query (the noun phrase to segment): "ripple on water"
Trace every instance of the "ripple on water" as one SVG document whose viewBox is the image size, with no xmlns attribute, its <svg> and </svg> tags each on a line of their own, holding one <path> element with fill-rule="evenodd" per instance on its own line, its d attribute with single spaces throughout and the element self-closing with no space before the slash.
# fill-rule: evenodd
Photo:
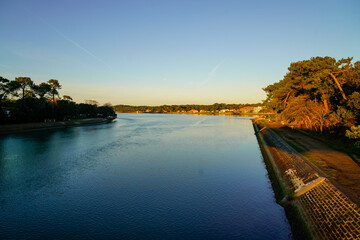
<svg viewBox="0 0 360 240">
<path fill-rule="evenodd" d="M 3 238 L 40 239 L 51 238 L 66 239 L 113 238 L 136 239 L 151 239 L 155 238 L 178 239 L 288 239 L 291 232 L 283 210 L 275 201 L 250 120 L 227 117 L 171 115 L 131 114 L 119 114 L 118 121 L 110 125 L 98 125 L 12 135 L 0 138 L 0 216 L 0 233 Z"/>
</svg>

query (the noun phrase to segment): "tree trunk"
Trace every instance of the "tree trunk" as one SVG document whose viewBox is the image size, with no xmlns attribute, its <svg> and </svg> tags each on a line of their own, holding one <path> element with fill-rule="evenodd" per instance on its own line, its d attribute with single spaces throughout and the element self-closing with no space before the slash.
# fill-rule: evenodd
<svg viewBox="0 0 360 240">
<path fill-rule="evenodd" d="M 326 114 L 329 110 L 329 108 L 328 104 L 327 99 L 323 99 L 324 106 Z"/>
<path fill-rule="evenodd" d="M 290 90 L 287 95 L 284 101 L 284 106 L 288 105 L 287 104 L 287 101 L 291 92 L 293 91 L 291 90 Z"/>
<path fill-rule="evenodd" d="M 310 126 L 310 131 L 312 128 L 312 122 L 309 116 L 306 115 L 307 120 L 308 119 Z"/>
<path fill-rule="evenodd" d="M 308 126 L 307 121 L 302 121 L 298 124 L 301 125 L 298 127 L 302 127 L 304 124 L 306 129 L 307 128 L 308 130 Z"/>
<path fill-rule="evenodd" d="M 331 73 L 329 73 L 332 78 L 333 78 L 339 89 L 341 93 L 344 100 L 348 100 L 347 99 L 344 92 L 335 76 L 334 77 L 333 73 L 329 72 Z"/>
<path fill-rule="evenodd" d="M 321 135 L 323 132 L 323 122 L 324 121 L 320 120 L 320 129 Z"/>
</svg>

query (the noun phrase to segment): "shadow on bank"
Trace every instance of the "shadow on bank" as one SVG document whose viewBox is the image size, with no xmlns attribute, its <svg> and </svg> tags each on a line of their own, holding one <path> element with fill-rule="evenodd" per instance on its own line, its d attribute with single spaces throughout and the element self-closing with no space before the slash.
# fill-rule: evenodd
<svg viewBox="0 0 360 240">
<path fill-rule="evenodd" d="M 80 126 L 88 125 L 101 124 L 111 123 L 117 118 L 112 116 L 110 116 L 112 117 L 102 118 L 80 119 L 68 121 L 54 122 L 34 123 L 18 124 L 4 125 L 0 125 L 0 134 L 18 133 L 31 131 L 42 130 L 51 129 L 64 128 Z"/>
</svg>

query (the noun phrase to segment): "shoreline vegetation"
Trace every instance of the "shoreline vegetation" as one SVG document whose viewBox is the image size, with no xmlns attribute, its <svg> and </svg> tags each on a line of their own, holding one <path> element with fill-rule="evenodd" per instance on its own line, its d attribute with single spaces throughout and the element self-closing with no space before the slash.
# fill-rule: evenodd
<svg viewBox="0 0 360 240">
<path fill-rule="evenodd" d="M 330 57 L 314 57 L 310 59 L 291 63 L 283 79 L 263 89 L 266 93 L 267 97 L 264 103 L 268 111 L 276 113 L 271 118 L 272 121 L 278 122 L 289 127 L 305 131 L 320 136 L 337 139 L 341 139 L 341 142 L 353 145 L 352 150 L 356 151 L 360 145 L 360 112 L 360 61 L 353 63 L 351 58 L 346 58 L 338 60 Z"/>
<path fill-rule="evenodd" d="M 324 148 L 342 152 L 350 156 L 357 165 L 360 165 L 360 61 L 353 63 L 352 58 L 348 58 L 337 60 L 330 57 L 314 57 L 310 59 L 291 63 L 283 79 L 263 89 L 267 95 L 267 99 L 263 102 L 268 111 L 275 114 L 269 115 L 269 119 L 278 125 L 274 131 L 287 141 L 292 147 L 302 154 L 306 154 L 310 147 L 300 141 L 296 141 L 296 138 L 301 138 L 306 135 L 312 139 L 323 141 Z M 336 166 L 342 163 L 340 159 L 327 163 L 316 155 L 310 156 L 318 165 L 322 165 L 322 169 L 328 173 L 336 172 Z M 284 131 L 285 127 L 294 131 Z M 279 126 L 285 126 L 281 129 Z"/>
<path fill-rule="evenodd" d="M 246 117 L 259 116 L 269 116 L 275 113 L 268 112 L 264 106 L 260 103 L 254 104 L 232 104 L 220 103 L 216 103 L 211 105 L 197 105 L 193 104 L 183 105 L 172 105 L 150 106 L 139 106 L 121 105 L 117 105 L 113 107 L 114 111 L 117 113 L 136 113 L 159 114 L 179 114 L 202 115 L 217 115 L 240 116 Z"/>
<path fill-rule="evenodd" d="M 347 152 L 355 161 L 360 162 L 360 61 L 354 62 L 352 57 L 337 60 L 333 57 L 315 57 L 305 60 L 291 63 L 283 79 L 264 88 L 267 97 L 262 103 L 252 104 L 234 104 L 216 103 L 212 105 L 178 105 L 144 106 L 117 105 L 113 107 L 114 111 L 120 113 L 167 113 L 176 114 L 249 116 L 264 115 L 273 121 L 305 133 L 316 138 L 322 139 L 330 144 Z"/>
<path fill-rule="evenodd" d="M 261 113 L 245 113 L 227 112 L 222 113 L 216 112 L 195 112 L 197 113 L 189 112 L 126 112 L 126 113 L 143 114 L 141 113 L 148 114 L 175 114 L 194 115 L 217 115 L 230 116 L 249 117 L 268 116 L 273 115 L 273 113 L 265 113 L 267 112 Z M 123 113 L 125 112 L 115 112 L 118 113 Z"/>
<path fill-rule="evenodd" d="M 0 76 L 0 132 L 8 132 L 26 130 L 40 128 L 38 129 L 78 125 L 103 122 L 115 119 L 116 115 L 112 107 L 108 104 L 101 106 L 94 100 L 86 100 L 85 103 L 75 103 L 71 97 L 67 95 L 60 96 L 59 91 L 62 87 L 58 80 L 53 79 L 39 84 L 34 83 L 30 77 L 18 77 L 13 80 L 9 80 Z"/>
<path fill-rule="evenodd" d="M 278 200 L 284 207 L 296 238 L 303 239 L 307 238 L 314 239 L 360 239 L 360 100 L 360 61 L 352 63 L 352 58 L 337 60 L 330 57 L 316 57 L 307 60 L 291 63 L 288 73 L 278 82 L 268 86 L 264 90 L 267 94 L 267 99 L 263 102 L 269 112 L 275 113 L 266 119 L 260 118 L 253 120 L 254 127 L 264 159 L 269 162 L 268 170 L 276 195 L 284 198 Z M 301 229 L 307 234 L 297 236 L 297 229 Z"/>
<path fill-rule="evenodd" d="M 266 109 L 261 103 L 251 104 L 233 104 L 219 103 L 215 103 L 211 105 L 198 105 L 194 104 L 180 105 L 172 105 L 150 106 L 142 106 L 120 105 L 115 105 L 113 108 L 115 112 L 122 113 L 160 113 L 183 114 L 193 114 L 216 115 L 220 114 L 229 115 L 252 114 L 261 114 L 266 113 Z"/>
</svg>

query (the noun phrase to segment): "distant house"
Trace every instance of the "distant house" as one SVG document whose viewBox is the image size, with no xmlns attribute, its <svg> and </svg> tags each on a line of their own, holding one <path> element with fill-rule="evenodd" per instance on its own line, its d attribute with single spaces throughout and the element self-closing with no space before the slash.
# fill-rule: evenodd
<svg viewBox="0 0 360 240">
<path fill-rule="evenodd" d="M 193 109 L 188 112 L 192 113 L 198 113 L 198 110 Z"/>
<path fill-rule="evenodd" d="M 256 107 L 255 107 L 253 111 L 254 113 L 258 113 L 265 108 L 262 106 L 258 106 Z"/>
<path fill-rule="evenodd" d="M 221 113 L 229 112 L 229 109 L 221 109 L 220 112 Z"/>
<path fill-rule="evenodd" d="M 152 111 L 150 110 L 146 110 L 145 113 L 152 113 Z"/>
</svg>

